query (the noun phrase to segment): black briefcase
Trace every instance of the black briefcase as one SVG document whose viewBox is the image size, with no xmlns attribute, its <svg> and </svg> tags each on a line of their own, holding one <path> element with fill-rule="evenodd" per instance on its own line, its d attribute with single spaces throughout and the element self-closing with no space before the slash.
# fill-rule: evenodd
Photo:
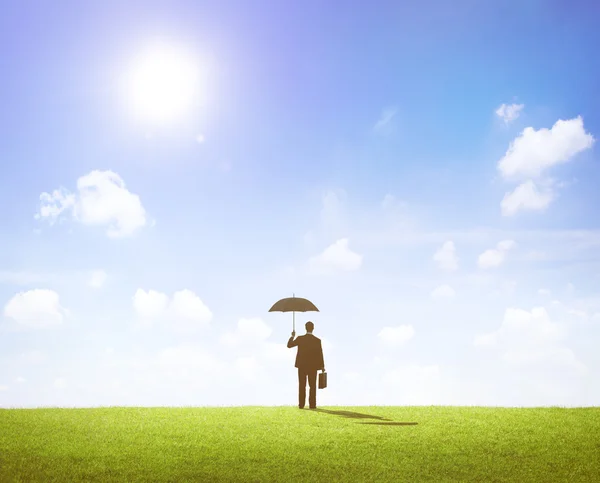
<svg viewBox="0 0 600 483">
<path fill-rule="evenodd" d="M 327 386 L 327 374 L 326 372 L 322 372 L 318 374 L 318 388 L 321 389 L 326 388 Z"/>
</svg>

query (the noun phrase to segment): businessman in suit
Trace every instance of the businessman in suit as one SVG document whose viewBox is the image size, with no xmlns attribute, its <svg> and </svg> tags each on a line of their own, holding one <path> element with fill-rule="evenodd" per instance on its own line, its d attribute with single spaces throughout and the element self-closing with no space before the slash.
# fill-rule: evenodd
<svg viewBox="0 0 600 483">
<path fill-rule="evenodd" d="M 288 340 L 287 347 L 290 348 L 297 346 L 298 349 L 294 367 L 298 368 L 299 390 L 299 408 L 303 410 L 306 400 L 306 380 L 308 379 L 310 389 L 309 396 L 309 406 L 311 410 L 316 408 L 316 388 L 317 370 L 325 371 L 321 340 L 313 335 L 314 326 L 313 322 L 309 321 L 305 325 L 307 333 L 295 339 L 295 331 L 292 332 L 292 337 Z"/>
</svg>

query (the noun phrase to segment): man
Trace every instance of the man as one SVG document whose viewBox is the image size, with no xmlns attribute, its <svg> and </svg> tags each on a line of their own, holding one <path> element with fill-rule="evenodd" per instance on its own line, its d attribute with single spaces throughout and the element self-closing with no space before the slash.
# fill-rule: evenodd
<svg viewBox="0 0 600 483">
<path fill-rule="evenodd" d="M 325 371 L 321 340 L 313 335 L 314 326 L 313 322 L 309 321 L 304 324 L 307 332 L 305 336 L 300 336 L 294 340 L 295 335 L 295 331 L 292 332 L 292 337 L 288 340 L 287 347 L 290 348 L 297 346 L 298 350 L 294 367 L 298 368 L 299 390 L 299 408 L 303 410 L 306 400 L 306 380 L 308 379 L 310 389 L 309 396 L 309 406 L 311 410 L 316 408 L 316 388 L 317 370 Z"/>
</svg>

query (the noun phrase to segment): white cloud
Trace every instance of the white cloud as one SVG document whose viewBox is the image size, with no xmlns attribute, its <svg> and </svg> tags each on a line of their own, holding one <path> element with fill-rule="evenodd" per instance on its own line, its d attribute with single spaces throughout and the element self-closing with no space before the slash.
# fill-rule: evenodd
<svg viewBox="0 0 600 483">
<path fill-rule="evenodd" d="M 394 107 L 388 107 L 382 111 L 381 116 L 373 127 L 373 131 L 381 134 L 385 134 L 389 133 L 391 125 L 392 120 L 397 113 L 397 109 Z"/>
<path fill-rule="evenodd" d="M 543 347 L 545 348 L 527 349 L 510 349 L 502 355 L 502 359 L 510 364 L 519 366 L 536 364 L 543 362 L 546 367 L 550 366 L 569 367 L 581 372 L 587 372 L 585 364 L 578 360 L 572 350 L 564 347 Z"/>
<path fill-rule="evenodd" d="M 264 341 L 271 335 L 272 329 L 260 318 L 255 317 L 251 318 L 243 318 L 238 321 L 236 329 L 233 331 L 226 331 L 221 337 L 221 343 L 228 346 L 238 346 L 242 344 L 256 344 Z"/>
<path fill-rule="evenodd" d="M 498 163 L 498 169 L 505 178 L 517 176 L 537 177 L 546 169 L 558 164 L 567 162 L 578 153 L 591 147 L 594 142 L 593 136 L 585 131 L 581 116 L 568 120 L 558 120 L 551 129 L 544 128 L 537 130 L 528 126 L 510 145 L 504 156 Z"/>
<path fill-rule="evenodd" d="M 349 241 L 346 237 L 337 241 L 324 250 L 320 255 L 313 257 L 309 260 L 310 268 L 315 272 L 328 272 L 333 270 L 348 271 L 354 271 L 359 269 L 362 263 L 363 256 L 352 251 L 349 247 Z"/>
<path fill-rule="evenodd" d="M 25 383 L 26 381 L 26 379 L 20 376 L 16 378 L 16 382 L 20 384 Z"/>
<path fill-rule="evenodd" d="M 515 120 L 519 117 L 520 113 L 525 106 L 522 104 L 513 104 L 509 105 L 503 104 L 495 111 L 496 115 L 503 119 L 506 125 Z"/>
<path fill-rule="evenodd" d="M 552 322 L 545 308 L 541 307 L 537 307 L 529 311 L 516 308 L 510 308 L 506 309 L 503 321 L 500 328 L 493 332 L 476 337 L 475 345 L 486 345 L 495 344 L 499 342 L 508 342 L 529 345 L 541 345 L 550 342 L 555 342 L 561 340 L 564 336 L 564 332 L 560 325 Z"/>
<path fill-rule="evenodd" d="M 540 211 L 548 207 L 555 197 L 555 196 L 549 185 L 540 190 L 531 179 L 517 186 L 512 192 L 507 192 L 504 196 L 501 202 L 501 210 L 503 216 L 512 216 L 521 210 Z"/>
<path fill-rule="evenodd" d="M 199 134 L 196 136 L 196 140 L 198 144 L 200 144 L 204 143 L 205 139 L 204 135 L 203 134 Z"/>
<path fill-rule="evenodd" d="M 67 381 L 65 378 L 61 377 L 55 379 L 54 384 L 55 387 L 60 389 L 68 387 L 67 386 Z"/>
<path fill-rule="evenodd" d="M 133 297 L 133 305 L 135 310 L 141 317 L 150 319 L 160 317 L 165 313 L 169 300 L 166 294 L 152 290 L 145 291 L 142 289 L 138 289 Z"/>
<path fill-rule="evenodd" d="M 161 319 L 171 328 L 180 331 L 187 332 L 206 327 L 212 319 L 213 314 L 200 298 L 193 291 L 186 289 L 175 292 L 170 300 L 166 294 L 157 291 L 138 289 L 133 297 L 133 307 L 142 320 L 142 326 L 150 326 L 152 320 Z"/>
<path fill-rule="evenodd" d="M 0 392 L 3 391 L 8 391 L 9 387 L 10 386 L 4 385 L 0 385 Z"/>
<path fill-rule="evenodd" d="M 438 404 L 446 398 L 447 384 L 442 378 L 442 372 L 440 366 L 436 364 L 425 365 L 411 364 L 405 364 L 385 370 L 382 375 L 378 390 L 373 394 L 374 404 L 389 405 L 429 405 Z"/>
<path fill-rule="evenodd" d="M 452 271 L 458 269 L 458 259 L 453 241 L 446 241 L 440 249 L 434 254 L 433 259 L 438 264 L 439 268 Z"/>
<path fill-rule="evenodd" d="M 539 295 L 546 296 L 548 296 L 552 293 L 547 289 L 539 289 L 538 292 Z"/>
<path fill-rule="evenodd" d="M 455 297 L 455 292 L 453 288 L 446 284 L 436 287 L 431 293 L 431 298 L 438 300 L 451 299 Z"/>
<path fill-rule="evenodd" d="M 227 363 L 206 348 L 194 343 L 185 343 L 180 345 L 166 347 L 153 354 L 147 354 L 139 353 L 135 355 L 128 354 L 122 359 L 112 357 L 115 368 L 121 367 L 132 371 L 136 374 L 135 384 L 141 384 L 143 388 L 155 388 L 161 405 L 180 404 L 184 403 L 191 405 L 197 400 L 199 392 L 206 395 L 206 390 L 218 390 L 221 383 L 230 380 Z M 137 392 L 135 387 L 131 392 Z"/>
<path fill-rule="evenodd" d="M 415 335 L 415 331 L 412 325 L 401 325 L 396 327 L 385 327 L 379 332 L 378 336 L 381 342 L 387 345 L 394 346 L 398 346 L 403 344 L 409 340 Z"/>
<path fill-rule="evenodd" d="M 197 295 L 191 291 L 186 289 L 174 293 L 170 306 L 172 311 L 175 316 L 176 320 L 184 320 L 192 322 L 201 326 L 205 326 L 212 320 L 212 313 Z"/>
<path fill-rule="evenodd" d="M 423 365 L 414 363 L 400 365 L 392 363 L 379 368 L 377 372 L 382 374 L 381 378 L 375 384 L 371 390 L 369 399 L 364 401 L 364 404 L 389 405 L 423 405 L 456 404 L 453 400 L 453 394 L 457 392 L 456 383 L 453 377 L 443 371 L 441 366 L 437 364 L 427 364 Z"/>
<path fill-rule="evenodd" d="M 496 249 L 489 249 L 479 255 L 478 260 L 478 266 L 481 268 L 486 269 L 499 267 L 504 261 L 506 257 L 506 253 L 517 245 L 513 240 L 503 240 L 497 244 Z"/>
<path fill-rule="evenodd" d="M 99 288 L 103 286 L 107 278 L 107 275 L 105 271 L 101 270 L 96 270 L 91 272 L 90 277 L 88 282 L 89 286 L 93 287 L 94 288 Z"/>
<path fill-rule="evenodd" d="M 40 195 L 40 209 L 34 218 L 47 220 L 52 224 L 69 212 L 73 219 L 87 225 L 107 225 L 107 236 L 112 237 L 120 237 L 129 236 L 147 223 L 146 213 L 138 196 L 128 191 L 124 182 L 118 174 L 111 171 L 100 171 L 96 170 L 79 178 L 77 182 L 77 193 L 71 193 L 64 188 Z"/>
<path fill-rule="evenodd" d="M 47 218 L 50 224 L 54 224 L 59 218 L 61 214 L 74 208 L 76 201 L 76 196 L 62 187 L 50 193 L 44 192 L 40 195 L 41 204 L 39 212 L 35 215 L 36 219 L 43 218 Z"/>
<path fill-rule="evenodd" d="M 540 211 L 546 209 L 555 198 L 554 187 L 563 187 L 564 183 L 557 183 L 552 179 L 545 180 L 541 183 L 534 183 L 533 178 L 538 178 L 548 169 L 554 166 L 568 162 L 577 154 L 591 147 L 595 141 L 592 135 L 585 132 L 581 116 L 568 120 L 558 120 L 551 129 L 543 128 L 536 131 L 531 127 L 525 128 L 521 135 L 513 140 L 504 156 L 498 163 L 497 167 L 504 178 L 530 178 L 520 184 L 511 192 L 506 192 L 500 205 L 503 216 L 512 216 L 521 210 Z"/>
<path fill-rule="evenodd" d="M 574 355 L 570 349 L 558 345 L 566 337 L 566 329 L 564 325 L 552 321 L 545 307 L 535 307 L 531 311 L 515 308 L 506 309 L 501 326 L 495 331 L 481 335 L 477 335 L 474 339 L 474 346 L 497 346 L 503 349 L 502 360 L 508 363 L 516 365 L 527 365 L 542 364 L 546 367 L 550 365 L 559 365 L 568 366 L 580 371 L 586 371 L 585 367 Z"/>
<path fill-rule="evenodd" d="M 500 241 L 497 245 L 497 249 L 505 252 L 515 247 L 516 243 L 512 240 L 502 240 L 504 241 Z"/>
<path fill-rule="evenodd" d="M 235 329 L 224 332 L 219 339 L 221 345 L 235 355 L 233 366 L 236 375 L 241 376 L 242 380 L 248 382 L 257 381 L 260 375 L 261 381 L 269 374 L 264 372 L 264 367 L 272 368 L 270 372 L 282 370 L 293 366 L 296 352 L 289 349 L 285 343 L 267 341 L 273 331 L 260 317 L 240 318 Z M 326 353 L 326 345 L 323 339 L 323 348 Z"/>
<path fill-rule="evenodd" d="M 4 315 L 14 320 L 19 324 L 26 327 L 41 328 L 56 326 L 62 324 L 63 319 L 67 312 L 60 304 L 59 295 L 54 291 L 46 289 L 35 289 L 28 291 L 19 293 L 13 296 L 4 307 Z"/>
</svg>

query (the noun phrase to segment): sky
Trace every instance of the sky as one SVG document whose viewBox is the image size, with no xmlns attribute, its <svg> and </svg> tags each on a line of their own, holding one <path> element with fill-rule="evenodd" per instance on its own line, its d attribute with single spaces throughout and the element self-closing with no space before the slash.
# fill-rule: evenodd
<svg viewBox="0 0 600 483">
<path fill-rule="evenodd" d="M 3 207 L 0 226 L 0 407 L 188 406 L 297 405 L 296 350 L 285 347 L 294 325 L 292 314 L 267 312 L 277 300 L 294 295 L 310 299 L 320 311 L 295 314 L 295 330 L 301 336 L 306 320 L 315 322 L 314 334 L 322 340 L 329 387 L 318 391 L 317 405 L 597 406 L 600 402 L 600 243 L 598 138 L 600 130 L 599 8 L 590 2 L 522 1 L 446 1 L 345 3 L 308 1 L 298 4 L 276 2 L 128 1 L 30 3 L 8 0 L 0 21 L 0 201 Z"/>
</svg>

